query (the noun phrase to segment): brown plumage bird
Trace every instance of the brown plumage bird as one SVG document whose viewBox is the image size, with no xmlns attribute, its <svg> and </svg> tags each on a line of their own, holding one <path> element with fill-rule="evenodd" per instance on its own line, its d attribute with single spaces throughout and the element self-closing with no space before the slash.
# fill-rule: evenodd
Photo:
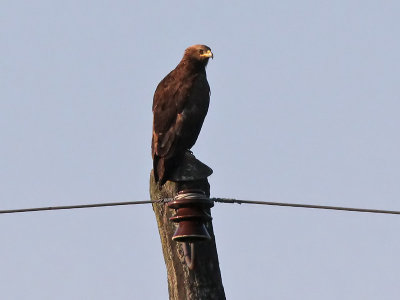
<svg viewBox="0 0 400 300">
<path fill-rule="evenodd" d="M 189 150 L 195 144 L 201 129 L 203 122 L 208 110 L 210 97 L 210 88 L 206 76 L 206 68 L 209 58 L 214 58 L 210 48 L 204 45 L 193 45 L 185 50 L 184 56 L 176 68 L 167 75 L 158 85 L 155 92 L 153 100 L 153 116 L 152 152 L 155 181 L 162 185 L 167 181 L 170 174 L 178 164 L 184 153 Z"/>
</svg>

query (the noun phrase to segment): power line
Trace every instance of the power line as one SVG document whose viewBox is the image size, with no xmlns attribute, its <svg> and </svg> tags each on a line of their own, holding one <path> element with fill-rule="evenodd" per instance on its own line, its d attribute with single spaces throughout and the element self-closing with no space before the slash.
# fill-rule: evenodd
<svg viewBox="0 0 400 300">
<path fill-rule="evenodd" d="M 143 201 L 136 201 L 122 202 L 100 203 L 91 204 L 75 205 L 62 206 L 44 207 L 30 208 L 18 209 L 0 210 L 0 214 L 20 213 L 25 212 L 45 211 L 54 210 L 64 210 L 73 209 L 88 208 L 99 207 L 118 206 L 129 205 L 146 204 L 160 202 L 164 202 L 163 200 L 159 201 L 156 201 L 147 200 Z"/>
<path fill-rule="evenodd" d="M 215 202 L 221 203 L 242 204 L 254 204 L 259 205 L 280 206 L 284 207 L 307 208 L 317 209 L 332 210 L 348 211 L 355 212 L 374 213 L 379 214 L 391 214 L 400 215 L 400 211 L 387 210 L 375 209 L 369 209 L 346 207 L 319 205 L 306 204 L 292 203 L 272 202 L 264 201 L 242 200 L 229 198 L 210 198 Z M 154 201 L 150 200 L 138 201 L 118 202 L 102 203 L 86 204 L 78 205 L 58 206 L 46 207 L 28 208 L 18 209 L 0 210 L 0 214 L 7 214 L 28 212 L 45 211 L 59 210 L 78 209 L 84 208 L 105 207 L 115 206 L 134 205 L 142 204 L 161 203 L 165 203 L 170 201 L 173 199 L 167 198 Z"/>
<path fill-rule="evenodd" d="M 335 210 L 345 211 L 360 212 L 368 213 L 385 214 L 393 214 L 400 215 L 400 211 L 387 210 L 375 209 L 365 209 L 361 208 L 343 207 L 336 206 L 316 205 L 309 204 L 289 203 L 272 202 L 264 201 L 240 200 L 236 199 L 224 198 L 212 198 L 213 201 L 218 202 L 225 203 L 248 204 L 266 205 L 273 206 L 293 207 L 300 208 L 309 208 L 316 209 Z"/>
</svg>

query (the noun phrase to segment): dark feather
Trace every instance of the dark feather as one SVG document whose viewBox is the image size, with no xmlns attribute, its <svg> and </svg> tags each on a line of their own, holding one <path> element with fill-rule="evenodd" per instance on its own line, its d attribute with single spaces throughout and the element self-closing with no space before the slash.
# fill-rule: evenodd
<svg viewBox="0 0 400 300">
<path fill-rule="evenodd" d="M 195 144 L 201 129 L 203 122 L 208 110 L 210 95 L 210 89 L 207 81 L 205 68 L 209 58 L 212 54 L 209 47 L 202 45 L 195 45 L 186 49 L 184 56 L 178 66 L 165 77 L 159 84 L 156 89 L 153 100 L 153 112 L 154 116 L 153 123 L 152 152 L 155 179 L 162 185 L 168 180 L 168 176 L 179 163 L 180 157 Z M 208 56 L 201 54 L 208 53 Z"/>
</svg>

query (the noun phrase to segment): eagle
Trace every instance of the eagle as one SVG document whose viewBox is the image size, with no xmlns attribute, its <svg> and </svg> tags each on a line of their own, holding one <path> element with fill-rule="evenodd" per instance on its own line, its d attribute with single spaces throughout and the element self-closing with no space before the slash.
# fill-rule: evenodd
<svg viewBox="0 0 400 300">
<path fill-rule="evenodd" d="M 209 107 L 210 95 L 210 89 L 206 75 L 206 67 L 210 58 L 213 58 L 213 54 L 210 48 L 205 45 L 194 45 L 187 48 L 184 53 L 183 57 L 175 69 L 170 72 L 158 85 L 154 93 L 152 110 L 153 112 L 152 151 L 154 177 L 156 182 L 161 186 L 166 182 L 173 171 L 178 165 L 184 154 L 192 148 L 198 137 Z"/>
</svg>

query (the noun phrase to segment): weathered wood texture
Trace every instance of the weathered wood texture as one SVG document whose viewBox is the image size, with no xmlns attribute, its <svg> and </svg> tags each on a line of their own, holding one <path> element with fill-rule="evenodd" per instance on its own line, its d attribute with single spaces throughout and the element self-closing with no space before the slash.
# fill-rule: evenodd
<svg viewBox="0 0 400 300">
<path fill-rule="evenodd" d="M 168 207 L 165 203 L 154 203 L 153 206 L 158 226 L 167 273 L 168 278 L 169 300 L 221 300 L 225 299 L 225 295 L 222 283 L 212 223 L 208 222 L 206 226 L 212 240 L 195 243 L 196 266 L 194 270 L 190 270 L 185 263 L 182 247 L 182 243 L 176 242 L 171 239 L 176 229 L 176 225 L 168 219 L 174 215 L 174 211 Z M 207 179 L 191 182 L 181 183 L 177 183 L 169 181 L 163 185 L 161 191 L 157 186 L 152 172 L 150 179 L 150 194 L 152 200 L 157 200 L 174 197 L 178 191 L 191 188 L 199 188 L 203 190 L 209 195 L 209 184 Z"/>
</svg>

